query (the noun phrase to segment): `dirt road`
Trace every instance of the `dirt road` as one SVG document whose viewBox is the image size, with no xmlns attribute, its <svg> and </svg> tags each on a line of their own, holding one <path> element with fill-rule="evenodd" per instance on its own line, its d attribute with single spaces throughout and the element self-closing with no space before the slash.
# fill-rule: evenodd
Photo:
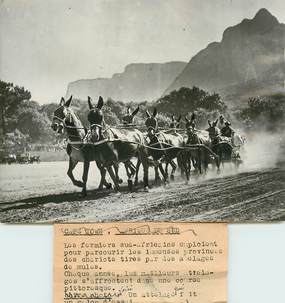
<svg viewBox="0 0 285 303">
<path fill-rule="evenodd" d="M 31 165 L 1 165 L 0 170 L 0 222 L 20 223 L 35 222 L 96 222 L 121 220 L 126 221 L 149 220 L 208 221 L 258 221 L 285 220 L 285 165 L 276 154 L 272 153 L 272 145 L 261 142 L 263 146 L 268 146 L 261 151 L 255 147 L 252 152 L 249 145 L 244 165 L 237 171 L 227 166 L 219 176 L 215 171 L 208 172 L 206 178 L 198 177 L 192 177 L 190 184 L 185 185 L 183 180 L 177 180 L 165 187 L 154 187 L 148 192 L 144 192 L 141 186 L 131 193 L 124 186 L 119 194 L 111 190 L 98 192 L 96 188 L 98 184 L 98 173 L 92 166 L 88 183 L 89 193 L 85 199 L 80 196 L 80 189 L 73 186 L 66 175 L 67 163 L 63 162 L 44 163 Z M 79 178 L 83 168 L 79 166 L 75 172 L 77 178 Z M 123 174 L 122 168 L 119 174 Z"/>
<path fill-rule="evenodd" d="M 229 221 L 244 221 L 285 220 L 285 169 L 276 168 L 259 171 L 244 172 L 231 176 L 196 181 L 189 185 L 185 185 L 181 180 L 164 187 L 153 188 L 147 194 L 141 189 L 133 193 L 123 192 L 117 194 L 111 191 L 91 192 L 87 198 L 81 198 L 78 192 L 46 195 L 41 197 L 29 198 L 8 203 L 0 204 L 0 222 L 66 222 L 111 221 L 154 220 Z"/>
</svg>

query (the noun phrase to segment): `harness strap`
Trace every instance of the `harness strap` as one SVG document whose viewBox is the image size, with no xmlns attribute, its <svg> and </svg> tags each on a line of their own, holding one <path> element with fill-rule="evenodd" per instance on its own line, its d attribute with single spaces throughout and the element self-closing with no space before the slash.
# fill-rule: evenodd
<svg viewBox="0 0 285 303">
<path fill-rule="evenodd" d="M 99 124 L 93 123 L 95 124 L 91 124 L 90 127 L 91 129 L 96 126 L 102 129 L 103 129 L 103 126 Z"/>
<path fill-rule="evenodd" d="M 62 122 L 65 128 L 76 129 L 86 129 L 83 127 L 70 126 L 66 125 L 66 121 L 65 123 L 66 118 L 63 119 L 55 115 L 53 115 L 53 118 L 55 118 L 61 122 Z"/>
<path fill-rule="evenodd" d="M 164 143 L 170 147 L 161 148 L 157 148 L 152 146 L 158 143 L 147 145 L 138 142 L 119 140 L 121 139 L 117 139 L 109 140 L 105 139 L 103 140 L 93 143 L 92 142 L 84 143 L 80 141 L 78 142 L 73 142 L 71 141 L 67 142 L 71 145 L 74 144 L 81 144 L 82 146 L 80 149 L 84 147 L 84 145 L 90 145 L 97 146 L 108 142 L 112 142 L 119 141 L 131 144 L 136 144 L 142 147 L 153 150 L 165 151 L 173 149 L 188 150 L 196 150 L 200 148 L 204 148 L 205 149 L 216 158 L 218 158 L 218 155 L 217 155 L 210 149 L 206 146 L 202 144 L 187 145 L 183 147 L 179 147 L 173 146 L 167 143 Z"/>
</svg>

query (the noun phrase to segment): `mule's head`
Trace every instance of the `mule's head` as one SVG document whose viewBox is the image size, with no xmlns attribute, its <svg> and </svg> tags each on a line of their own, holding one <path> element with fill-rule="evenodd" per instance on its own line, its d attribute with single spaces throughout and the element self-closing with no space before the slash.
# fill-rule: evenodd
<svg viewBox="0 0 285 303">
<path fill-rule="evenodd" d="M 179 115 L 180 116 L 176 119 L 177 118 L 173 115 L 172 114 L 171 119 L 170 128 L 177 129 L 175 128 L 180 128 L 180 124 L 181 118 L 183 116 Z"/>
<path fill-rule="evenodd" d="M 134 117 L 139 111 L 139 105 L 132 113 L 130 107 L 127 108 L 126 115 L 122 118 L 123 122 L 123 123 L 128 124 L 132 124 L 134 119 Z"/>
<path fill-rule="evenodd" d="M 217 127 L 218 119 L 212 122 L 209 119 L 208 122 L 209 128 L 207 130 L 211 139 L 215 138 L 216 137 L 220 134 L 219 128 Z"/>
<path fill-rule="evenodd" d="M 190 118 L 190 120 L 186 115 L 185 118 L 185 125 L 187 132 L 192 131 L 194 131 L 196 127 L 196 122 L 195 124 L 196 116 L 194 112 L 193 112 Z"/>
<path fill-rule="evenodd" d="M 149 129 L 153 129 L 155 132 L 158 126 L 158 122 L 156 118 L 157 114 L 157 110 L 155 107 L 154 110 L 152 114 L 150 114 L 147 110 L 146 112 L 147 120 L 146 118 L 145 124 L 148 130 Z"/>
<path fill-rule="evenodd" d="M 71 123 L 72 123 L 71 118 L 72 120 L 72 111 L 69 107 L 71 103 L 72 99 L 72 95 L 67 101 L 62 97 L 59 104 L 59 107 L 54 111 L 52 121 L 51 128 L 56 132 L 62 134 L 64 131 L 64 127 L 68 122 Z"/>
<path fill-rule="evenodd" d="M 99 141 L 100 138 L 102 134 L 102 129 L 104 125 L 104 118 L 102 110 L 101 110 L 104 104 L 103 98 L 100 96 L 96 106 L 92 103 L 92 99 L 88 95 L 88 101 L 90 112 L 89 110 L 88 116 L 88 120 L 91 126 L 91 129 L 92 139 L 94 142 Z"/>
</svg>

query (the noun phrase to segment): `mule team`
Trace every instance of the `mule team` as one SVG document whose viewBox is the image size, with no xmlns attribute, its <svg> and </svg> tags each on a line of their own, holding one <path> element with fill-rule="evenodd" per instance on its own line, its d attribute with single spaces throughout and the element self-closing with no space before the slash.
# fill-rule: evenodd
<svg viewBox="0 0 285 303">
<path fill-rule="evenodd" d="M 177 132 L 180 128 L 181 116 L 177 119 L 173 116 L 169 131 L 158 131 L 157 112 L 156 108 L 151 115 L 147 110 L 145 125 L 148 131 L 144 133 L 137 129 L 133 123 L 133 118 L 139 110 L 139 107 L 132 113 L 129 108 L 123 120 L 123 126 L 117 127 L 108 126 L 104 121 L 103 100 L 100 96 L 96 106 L 88 96 L 89 109 L 88 120 L 90 124 L 90 130 L 87 130 L 70 106 L 72 100 L 72 96 L 66 101 L 62 98 L 58 107 L 53 113 L 52 129 L 59 133 L 66 133 L 69 141 L 67 148 L 69 159 L 68 175 L 75 186 L 82 187 L 82 194 L 87 195 L 86 187 L 90 162 L 95 161 L 101 176 L 99 189 L 113 187 L 106 180 L 106 172 L 108 172 L 113 182 L 115 190 L 119 190 L 119 185 L 122 181 L 119 176 L 119 162 L 124 164 L 128 180 L 128 185 L 131 190 L 134 183 L 138 184 L 138 173 L 141 165 L 143 169 L 143 181 L 145 190 L 149 189 L 149 167 L 153 165 L 155 172 L 155 181 L 159 181 L 161 173 L 164 184 L 168 183 L 168 167 L 171 166 L 170 178 L 173 179 L 177 164 L 189 182 L 191 167 L 205 173 L 210 163 L 220 171 L 220 159 L 230 159 L 232 155 L 232 138 L 223 138 L 217 126 L 218 120 L 209 124 L 209 128 L 205 131 L 196 130 L 194 113 L 190 119 L 185 118 L 187 138 Z M 76 180 L 73 175 L 73 171 L 79 161 L 84 163 L 82 181 Z M 132 161 L 135 157 L 137 161 L 135 165 Z"/>
</svg>

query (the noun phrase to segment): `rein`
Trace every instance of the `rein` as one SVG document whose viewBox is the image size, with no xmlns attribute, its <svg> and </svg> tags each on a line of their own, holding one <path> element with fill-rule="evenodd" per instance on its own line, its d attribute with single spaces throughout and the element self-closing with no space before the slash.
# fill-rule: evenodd
<svg viewBox="0 0 285 303">
<path fill-rule="evenodd" d="M 161 151 L 165 151 L 174 149 L 187 150 L 196 150 L 202 148 L 206 149 L 206 150 L 216 158 L 218 158 L 218 155 L 213 152 L 213 151 L 203 144 L 187 144 L 186 146 L 182 147 L 177 147 L 167 143 L 163 143 L 169 147 L 160 148 L 154 147 L 152 147 L 158 143 L 147 145 L 137 142 L 129 141 L 117 139 L 107 140 L 109 139 L 104 139 L 94 143 L 92 142 L 84 142 L 80 141 L 76 142 L 72 141 L 67 142 L 71 145 L 74 144 L 88 145 L 97 146 L 105 143 L 109 143 L 119 141 L 124 143 L 135 144 L 148 149 Z"/>
<path fill-rule="evenodd" d="M 126 143 L 139 145 L 140 146 L 148 149 L 160 151 L 165 151 L 174 149 L 187 150 L 194 150 L 202 148 L 204 148 L 211 154 L 216 158 L 218 157 L 215 153 L 206 146 L 203 144 L 187 144 L 187 146 L 183 147 L 174 146 L 166 142 L 159 142 L 169 147 L 159 148 L 153 146 L 158 144 L 158 142 L 148 145 L 142 144 L 144 143 L 123 140 L 117 139 L 104 139 L 97 142 L 84 142 L 85 136 L 82 141 L 71 141 L 69 140 L 68 142 L 72 147 L 73 148 L 77 150 L 81 150 L 83 147 L 87 145 L 98 146 L 105 143 L 119 141 Z M 78 129 L 86 129 L 83 127 L 70 126 L 66 125 L 66 119 L 67 118 L 63 119 L 55 115 L 52 116 L 62 122 L 65 128 Z M 102 132 L 105 132 L 112 128 L 109 126 L 105 128 L 102 125 L 98 124 L 92 124 L 90 127 L 91 130 L 94 127 L 98 127 L 102 129 Z M 167 132 L 169 131 L 173 131 L 175 130 L 170 128 L 166 130 L 163 131 Z M 81 145 L 81 147 L 77 148 L 73 145 Z M 158 134 L 162 134 L 161 129 L 160 131 L 159 129 Z M 176 129 L 176 131 L 178 130 L 185 131 L 184 129 Z M 77 137 L 78 139 L 78 136 L 72 135 L 69 136 Z M 120 128 L 122 127 L 118 127 L 118 129 Z M 115 128 L 117 127 L 112 127 Z"/>
</svg>

